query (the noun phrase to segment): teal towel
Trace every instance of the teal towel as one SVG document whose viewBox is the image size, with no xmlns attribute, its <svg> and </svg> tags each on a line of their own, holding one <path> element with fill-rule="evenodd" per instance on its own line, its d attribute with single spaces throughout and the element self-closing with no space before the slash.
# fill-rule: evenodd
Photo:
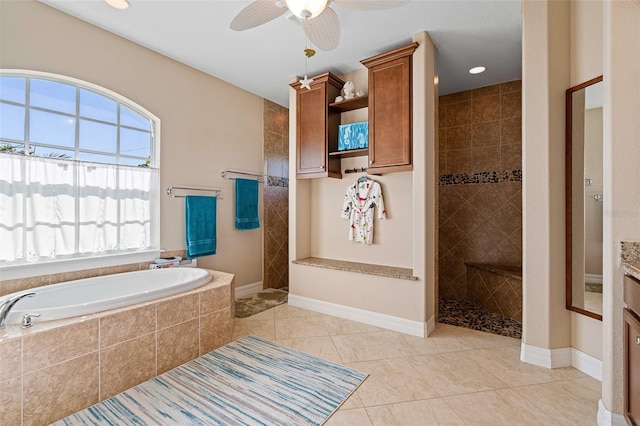
<svg viewBox="0 0 640 426">
<path fill-rule="evenodd" d="M 185 196 L 185 203 L 186 235 L 186 255 L 187 259 L 191 259 L 203 256 L 207 256 L 216 254 L 216 221 L 217 197 L 195 196 Z"/>
<path fill-rule="evenodd" d="M 246 230 L 258 228 L 260 227 L 258 215 L 258 200 L 259 182 L 256 180 L 236 179 L 235 190 L 236 214 L 236 228 L 240 230 Z"/>
</svg>

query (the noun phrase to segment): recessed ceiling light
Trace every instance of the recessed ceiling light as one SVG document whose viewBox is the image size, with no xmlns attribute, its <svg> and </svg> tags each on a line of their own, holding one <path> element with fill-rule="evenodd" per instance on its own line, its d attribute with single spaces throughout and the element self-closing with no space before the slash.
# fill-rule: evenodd
<svg viewBox="0 0 640 426">
<path fill-rule="evenodd" d="M 478 74 L 484 72 L 486 69 L 487 68 L 483 66 L 480 66 L 472 68 L 469 71 L 469 73 L 474 74 Z"/>
<path fill-rule="evenodd" d="M 105 0 L 105 2 L 114 8 L 121 10 L 124 10 L 129 8 L 130 6 L 129 2 L 126 0 Z"/>
</svg>

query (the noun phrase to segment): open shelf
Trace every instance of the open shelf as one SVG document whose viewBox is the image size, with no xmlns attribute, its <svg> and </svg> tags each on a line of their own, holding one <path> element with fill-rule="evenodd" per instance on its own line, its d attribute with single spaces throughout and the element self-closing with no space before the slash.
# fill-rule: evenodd
<svg viewBox="0 0 640 426">
<path fill-rule="evenodd" d="M 344 112 L 353 110 L 363 108 L 368 106 L 368 95 L 364 96 L 358 97 L 352 99 L 346 100 L 339 102 L 330 103 L 329 107 L 336 111 L 340 112 Z"/>
<path fill-rule="evenodd" d="M 331 152 L 330 151 L 329 156 L 333 157 L 344 158 L 362 156 L 366 156 L 369 152 L 368 148 L 364 148 L 360 149 L 357 149 L 341 151 Z"/>
<path fill-rule="evenodd" d="M 295 260 L 291 263 L 303 265 L 338 270 L 366 274 L 415 281 L 419 278 L 413 275 L 413 270 L 409 268 L 405 268 L 390 266 L 347 261 L 312 257 Z"/>
</svg>

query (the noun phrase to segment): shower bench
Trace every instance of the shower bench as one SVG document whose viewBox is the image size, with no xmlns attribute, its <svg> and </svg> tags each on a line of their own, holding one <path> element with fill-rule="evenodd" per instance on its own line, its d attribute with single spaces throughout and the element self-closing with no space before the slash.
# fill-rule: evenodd
<svg viewBox="0 0 640 426">
<path fill-rule="evenodd" d="M 467 300 L 486 309 L 522 323 L 522 267 L 518 265 L 494 264 L 487 263 L 465 262 L 467 270 Z"/>
</svg>

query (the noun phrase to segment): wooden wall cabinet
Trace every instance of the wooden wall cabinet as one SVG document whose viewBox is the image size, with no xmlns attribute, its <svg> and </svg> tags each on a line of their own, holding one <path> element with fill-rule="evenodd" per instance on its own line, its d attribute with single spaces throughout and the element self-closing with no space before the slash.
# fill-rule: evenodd
<svg viewBox="0 0 640 426">
<path fill-rule="evenodd" d="M 624 301 L 627 307 L 623 310 L 624 332 L 624 415 L 630 425 L 640 425 L 640 282 L 634 278 L 629 276 L 624 276 Z"/>
<path fill-rule="evenodd" d="M 413 43 L 401 48 L 360 61 L 368 70 L 369 108 L 369 156 L 368 173 L 375 174 L 412 170 L 412 55 L 419 44 Z"/>
<path fill-rule="evenodd" d="M 311 89 L 303 88 L 299 82 L 290 84 L 296 91 L 296 129 L 297 163 L 296 175 L 298 179 L 310 178 L 329 177 L 341 178 L 341 159 L 336 157 L 329 157 L 329 152 L 337 151 L 338 133 L 338 127 L 340 123 L 340 112 L 327 107 L 340 93 L 345 82 L 328 72 L 312 78 Z"/>
</svg>

